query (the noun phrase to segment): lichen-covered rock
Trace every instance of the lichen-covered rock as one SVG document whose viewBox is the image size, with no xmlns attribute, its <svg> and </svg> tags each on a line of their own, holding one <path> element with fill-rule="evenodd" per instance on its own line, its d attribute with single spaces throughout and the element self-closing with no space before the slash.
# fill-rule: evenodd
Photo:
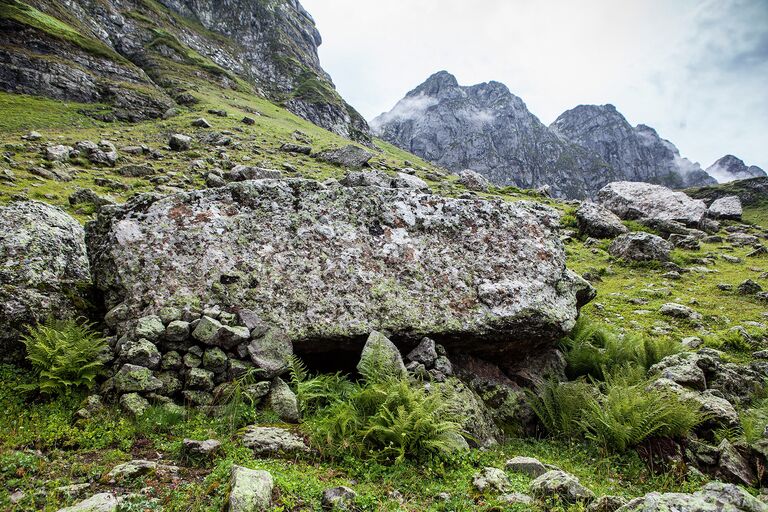
<svg viewBox="0 0 768 512">
<path fill-rule="evenodd" d="M 575 476 L 560 470 L 552 470 L 536 478 L 530 485 L 530 491 L 532 496 L 538 499 L 545 500 L 557 499 L 567 503 L 588 502 L 595 498 L 594 493 L 582 485 Z"/>
<path fill-rule="evenodd" d="M 341 511 L 348 511 L 355 510 L 354 503 L 357 493 L 351 488 L 344 486 L 337 487 L 326 489 L 323 492 L 321 500 L 321 505 L 324 510 Z"/>
<path fill-rule="evenodd" d="M 118 510 L 119 502 L 117 498 L 113 493 L 102 493 L 96 494 L 85 500 L 79 502 L 74 505 L 60 509 L 58 512 L 115 512 Z"/>
<path fill-rule="evenodd" d="M 518 473 L 523 473 L 535 478 L 549 471 L 547 467 L 537 459 L 531 457 L 517 456 L 505 462 L 505 466 L 506 470 Z"/>
<path fill-rule="evenodd" d="M 738 486 L 719 482 L 712 482 L 707 484 L 701 490 L 691 494 L 677 493 L 663 493 L 653 492 L 632 500 L 624 506 L 619 508 L 617 512 L 666 512 L 670 511 L 681 512 L 768 512 L 768 506 Z"/>
<path fill-rule="evenodd" d="M 79 223 L 59 208 L 43 203 L 31 201 L 15 203 L 0 208 L 0 361 L 19 361 L 23 356 L 23 348 L 18 340 L 26 325 L 31 325 L 51 317 L 62 319 L 78 316 L 85 304 L 80 292 L 90 285 L 90 274 L 83 230 Z"/>
<path fill-rule="evenodd" d="M 598 498 L 587 507 L 587 512 L 614 512 L 623 506 L 627 504 L 627 499 L 620 496 L 606 495 Z"/>
<path fill-rule="evenodd" d="M 490 353 L 525 350 L 560 338 L 574 326 L 578 306 L 592 298 L 593 290 L 587 283 L 565 268 L 565 255 L 557 234 L 559 219 L 555 210 L 533 203 L 451 199 L 415 193 L 409 190 L 325 185 L 308 179 L 250 181 L 166 197 L 144 194 L 121 206 L 105 207 L 86 230 L 96 284 L 104 292 L 110 308 L 124 301 L 133 318 L 158 312 L 163 307 L 196 301 L 250 309 L 269 325 L 280 329 L 294 342 L 322 351 L 324 339 L 355 343 L 373 330 L 388 330 L 395 336 L 438 334 L 449 346 Z M 325 346 L 326 350 L 338 348 L 338 342 Z"/>
<path fill-rule="evenodd" d="M 285 429 L 276 427 L 267 427 L 253 426 L 248 428 L 243 436 L 243 445 L 253 450 L 255 455 L 271 455 L 284 454 L 289 455 L 308 452 L 309 448 L 301 437 Z"/>
<path fill-rule="evenodd" d="M 119 359 L 125 362 L 140 366 L 143 366 L 152 369 L 157 369 L 160 365 L 162 356 L 156 345 L 143 338 L 136 341 L 129 340 L 122 344 L 118 355 Z"/>
<path fill-rule="evenodd" d="M 221 442 L 214 439 L 202 440 L 197 440 L 185 438 L 182 443 L 182 455 L 195 459 L 209 459 L 214 457 L 219 451 L 221 447 Z"/>
<path fill-rule="evenodd" d="M 132 417 L 138 417 L 143 415 L 150 406 L 149 402 L 138 394 L 136 393 L 126 393 L 120 397 L 119 402 L 121 409 L 127 414 Z"/>
<path fill-rule="evenodd" d="M 404 362 L 398 348 L 384 335 L 377 331 L 372 331 L 369 336 L 363 348 L 357 368 L 363 375 L 372 371 L 374 377 L 401 378 L 407 374 Z"/>
<path fill-rule="evenodd" d="M 271 474 L 263 470 L 255 470 L 247 468 L 241 466 L 233 465 L 231 470 L 230 481 L 230 493 L 228 501 L 229 507 L 229 512 L 263 512 L 269 509 L 272 497 L 273 481 Z"/>
<path fill-rule="evenodd" d="M 741 201 L 738 196 L 725 196 L 717 199 L 713 201 L 708 210 L 708 214 L 715 219 L 741 220 L 743 211 Z"/>
<path fill-rule="evenodd" d="M 673 247 L 670 243 L 658 236 L 644 232 L 632 232 L 617 237 L 609 246 L 608 251 L 612 256 L 629 261 L 668 261 L 670 253 Z"/>
<path fill-rule="evenodd" d="M 651 219 L 665 221 L 677 221 L 689 226 L 699 226 L 707 213 L 707 207 L 703 201 L 693 199 L 681 192 L 676 192 L 662 186 L 647 183 L 622 181 L 610 183 L 600 190 L 597 197 L 600 204 L 623 219 Z"/>
<path fill-rule="evenodd" d="M 139 392 L 146 392 L 155 391 L 161 388 L 163 384 L 160 380 L 153 375 L 151 370 L 145 367 L 126 363 L 114 374 L 113 381 L 116 391 L 124 393 Z"/>
<path fill-rule="evenodd" d="M 175 466 L 163 464 L 153 460 L 135 459 L 118 465 L 112 468 L 107 474 L 105 479 L 110 482 L 124 482 L 132 480 L 144 475 L 154 474 L 161 477 L 171 476 L 178 473 L 179 468 Z"/>
<path fill-rule="evenodd" d="M 251 341 L 247 347 L 248 353 L 255 366 L 261 371 L 264 378 L 269 379 L 276 377 L 282 374 L 287 370 L 290 359 L 293 354 L 293 347 L 289 338 L 282 332 L 277 329 L 270 329 L 262 336 Z"/>
<path fill-rule="evenodd" d="M 473 485 L 479 492 L 492 492 L 503 493 L 511 491 L 511 481 L 504 471 L 500 469 L 492 467 L 485 467 L 478 473 L 473 476 Z"/>
<path fill-rule="evenodd" d="M 365 166 L 374 155 L 369 151 L 353 145 L 348 145 L 343 147 L 326 150 L 313 155 L 316 159 L 348 168 L 355 169 Z"/>
<path fill-rule="evenodd" d="M 579 231 L 588 236 L 600 239 L 614 238 L 629 231 L 627 227 L 622 224 L 621 219 L 609 210 L 601 206 L 591 202 L 585 201 L 579 207 L 576 212 L 576 217 L 578 225 Z"/>
<path fill-rule="evenodd" d="M 267 401 L 271 409 L 278 415 L 281 420 L 291 423 L 297 423 L 300 417 L 297 398 L 295 394 L 285 382 L 277 376 L 272 382 L 271 388 L 267 397 Z"/>
<path fill-rule="evenodd" d="M 171 149 L 175 151 L 184 151 L 189 150 L 191 146 L 192 138 L 189 136 L 182 134 L 172 134 L 169 139 L 168 144 Z"/>
<path fill-rule="evenodd" d="M 160 336 L 164 333 L 165 327 L 159 316 L 155 315 L 150 315 L 139 319 L 135 329 L 135 333 L 138 338 L 144 338 L 152 342 L 157 341 Z"/>
<path fill-rule="evenodd" d="M 467 169 L 459 172 L 459 183 L 469 190 L 486 192 L 490 185 L 489 179 L 477 172 Z"/>
</svg>

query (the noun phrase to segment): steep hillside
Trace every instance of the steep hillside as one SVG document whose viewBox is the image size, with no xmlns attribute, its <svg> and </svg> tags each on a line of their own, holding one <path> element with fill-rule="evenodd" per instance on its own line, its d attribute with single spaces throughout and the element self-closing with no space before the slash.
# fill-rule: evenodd
<svg viewBox="0 0 768 512">
<path fill-rule="evenodd" d="M 296 1 L 222 3 L 216 1 L 159 3 L 152 0 L 112 0 L 104 2 L 72 1 L 65 4 L 43 0 L 2 0 L 0 6 L 0 90 L 43 96 L 55 99 L 107 105 L 109 109 L 87 108 L 96 118 L 136 120 L 161 117 L 172 107 L 197 102 L 195 92 L 203 85 L 262 96 L 285 106 L 295 113 L 339 135 L 366 143 L 370 141 L 366 121 L 342 100 L 318 62 L 317 47 L 321 41 L 312 19 Z"/>
</svg>

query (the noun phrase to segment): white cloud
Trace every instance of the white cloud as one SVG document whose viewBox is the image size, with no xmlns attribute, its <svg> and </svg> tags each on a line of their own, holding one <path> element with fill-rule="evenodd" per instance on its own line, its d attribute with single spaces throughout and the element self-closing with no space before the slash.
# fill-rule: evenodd
<svg viewBox="0 0 768 512">
<path fill-rule="evenodd" d="M 383 113 L 370 121 L 371 127 L 376 133 L 381 125 L 394 121 L 402 121 L 419 117 L 425 111 L 430 107 L 438 103 L 438 99 L 422 94 L 406 97 L 399 101 L 391 111 Z"/>
<path fill-rule="evenodd" d="M 485 0 L 477 3 L 464 0 L 387 0 L 302 0 L 305 7 L 315 18 L 325 41 L 320 49 L 321 62 L 332 76 L 342 95 L 368 118 L 389 109 L 410 90 L 441 68 L 455 74 L 462 85 L 494 80 L 507 84 L 545 124 L 553 121 L 560 113 L 579 104 L 613 104 L 633 123 L 646 123 L 677 145 L 682 154 L 707 165 L 728 152 L 768 169 L 768 91 L 768 3 L 764 0 L 642 0 L 617 2 L 613 0 Z"/>
</svg>

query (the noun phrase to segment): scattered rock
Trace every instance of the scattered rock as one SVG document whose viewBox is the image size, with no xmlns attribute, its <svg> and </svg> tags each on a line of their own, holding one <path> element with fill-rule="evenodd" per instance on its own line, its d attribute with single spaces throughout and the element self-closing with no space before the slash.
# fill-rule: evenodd
<svg viewBox="0 0 768 512">
<path fill-rule="evenodd" d="M 354 505 L 354 501 L 357 495 L 355 491 L 348 487 L 344 486 L 340 486 L 324 490 L 321 500 L 321 505 L 324 510 L 351 511 L 355 509 Z"/>
<path fill-rule="evenodd" d="M 459 183 L 469 190 L 475 191 L 486 192 L 488 191 L 490 184 L 489 180 L 479 173 L 468 169 L 459 173 Z"/>
<path fill-rule="evenodd" d="M 343 147 L 322 151 L 313 155 L 313 157 L 319 160 L 351 169 L 356 169 L 366 166 L 371 158 L 373 158 L 373 153 L 353 145 L 348 145 Z"/>
<path fill-rule="evenodd" d="M 754 295 L 758 293 L 763 291 L 762 286 L 756 282 L 750 279 L 747 279 L 739 285 L 737 289 L 740 294 L 745 295 Z"/>
<path fill-rule="evenodd" d="M 298 406 L 298 402 L 295 394 L 285 382 L 277 376 L 272 382 L 271 388 L 267 400 L 270 408 L 284 421 L 290 423 L 298 423 L 300 416 Z"/>
<path fill-rule="evenodd" d="M 609 239 L 626 233 L 629 231 L 627 227 L 623 225 L 620 218 L 607 209 L 601 206 L 591 202 L 583 202 L 576 211 L 576 215 L 579 231 L 587 236 L 599 239 Z"/>
<path fill-rule="evenodd" d="M 228 512 L 260 512 L 270 510 L 274 483 L 270 473 L 262 470 L 255 470 L 236 465 L 232 465 L 230 480 L 230 493 L 228 501 L 229 507 Z"/>
<path fill-rule="evenodd" d="M 62 162 L 67 161 L 74 150 L 74 148 L 70 146 L 62 145 L 56 145 L 52 146 L 45 147 L 45 156 L 46 160 L 54 162 Z"/>
<path fill-rule="evenodd" d="M 171 149 L 175 151 L 186 151 L 191 148 L 192 138 L 189 136 L 181 134 L 172 134 L 169 139 L 168 144 Z"/>
<path fill-rule="evenodd" d="M 312 147 L 307 145 L 302 145 L 291 143 L 285 143 L 281 145 L 280 150 L 285 152 L 308 155 L 312 152 Z"/>
<path fill-rule="evenodd" d="M 125 413 L 134 418 L 142 416 L 150 406 L 149 402 L 138 394 L 136 393 L 129 393 L 121 395 L 119 402 L 120 407 Z"/>
<path fill-rule="evenodd" d="M 282 172 L 278 170 L 242 165 L 237 165 L 231 170 L 223 175 L 223 179 L 227 182 L 239 182 L 248 180 L 265 179 L 278 179 L 282 178 Z"/>
<path fill-rule="evenodd" d="M 507 471 L 511 471 L 517 473 L 522 473 L 534 478 L 540 476 L 550 470 L 537 459 L 529 457 L 517 456 L 506 462 L 505 467 Z"/>
<path fill-rule="evenodd" d="M 253 450 L 255 455 L 260 456 L 272 456 L 280 454 L 293 455 L 299 453 L 304 453 L 309 452 L 309 448 L 302 438 L 285 429 L 276 427 L 268 427 L 252 426 L 248 428 L 243 436 L 243 445 Z"/>
<path fill-rule="evenodd" d="M 621 235 L 614 240 L 609 247 L 608 251 L 612 256 L 629 261 L 668 261 L 672 246 L 669 242 L 656 235 L 644 232 L 634 232 Z"/>
<path fill-rule="evenodd" d="M 119 502 L 116 496 L 111 493 L 100 493 L 94 495 L 87 499 L 69 507 L 62 508 L 57 512 L 116 512 L 118 509 Z"/>
<path fill-rule="evenodd" d="M 659 313 L 663 315 L 681 319 L 696 321 L 701 319 L 703 315 L 684 305 L 676 303 L 665 303 L 659 308 Z"/>
<path fill-rule="evenodd" d="M 607 496 L 603 496 L 598 498 L 587 507 L 587 512 L 614 512 L 626 504 L 627 504 L 628 499 L 618 496 L 613 496 L 609 495 Z"/>
<path fill-rule="evenodd" d="M 164 478 L 178 473 L 179 467 L 162 464 L 155 461 L 141 459 L 131 460 L 131 461 L 119 464 L 112 469 L 106 476 L 106 480 L 112 483 L 119 482 L 117 483 L 133 480 L 141 476 L 153 474 Z"/>
<path fill-rule="evenodd" d="M 504 471 L 500 469 L 492 467 L 485 467 L 478 473 L 473 476 L 473 485 L 479 492 L 487 492 L 506 493 L 511 490 L 511 481 Z"/>
<path fill-rule="evenodd" d="M 595 498 L 594 493 L 582 485 L 575 476 L 560 470 L 552 470 L 536 478 L 530 485 L 530 492 L 533 497 L 541 500 L 558 499 L 567 503 L 590 502 Z"/>
<path fill-rule="evenodd" d="M 183 456 L 193 459 L 210 459 L 214 458 L 221 448 L 221 444 L 218 440 L 210 439 L 202 441 L 185 438 L 182 443 L 182 448 L 181 452 Z"/>
<path fill-rule="evenodd" d="M 198 118 L 191 123 L 193 127 L 207 128 L 211 128 L 212 126 L 206 119 L 202 118 Z"/>
</svg>

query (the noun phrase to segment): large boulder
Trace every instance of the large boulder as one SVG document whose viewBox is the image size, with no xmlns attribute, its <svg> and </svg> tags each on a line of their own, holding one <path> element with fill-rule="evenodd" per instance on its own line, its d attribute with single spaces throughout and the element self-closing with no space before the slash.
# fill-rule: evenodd
<svg viewBox="0 0 768 512">
<path fill-rule="evenodd" d="M 594 289 L 565 267 L 565 252 L 557 235 L 559 216 L 553 209 L 534 203 L 451 199 L 405 190 L 376 187 L 344 187 L 334 182 L 324 184 L 308 179 L 245 181 L 217 188 L 166 196 L 142 195 L 121 206 L 106 206 L 86 229 L 96 286 L 103 291 L 109 310 L 120 304 L 129 319 L 157 313 L 165 307 L 195 304 L 220 304 L 230 310 L 248 309 L 271 327 L 281 329 L 301 350 L 360 350 L 365 337 L 374 330 L 390 332 L 394 341 L 415 340 L 432 333 L 450 346 L 488 353 L 528 350 L 560 338 L 574 326 L 578 308 L 593 297 Z"/>
<path fill-rule="evenodd" d="M 743 211 L 741 201 L 738 196 L 727 196 L 715 199 L 709 207 L 708 212 L 711 217 L 718 219 L 741 220 Z"/>
<path fill-rule="evenodd" d="M 322 151 L 312 156 L 317 159 L 329 163 L 352 169 L 359 168 L 367 165 L 369 160 L 374 156 L 374 154 L 362 148 L 352 145 L 348 145 L 343 147 L 330 149 Z"/>
<path fill-rule="evenodd" d="M 90 274 L 83 229 L 79 223 L 59 208 L 43 203 L 31 201 L 14 203 L 5 207 L 0 207 L 0 361 L 17 361 L 24 355 L 19 339 L 26 326 L 54 317 L 60 319 L 78 316 L 85 304 L 80 294 L 90 283 Z"/>
<path fill-rule="evenodd" d="M 711 482 L 698 491 L 691 494 L 679 493 L 663 493 L 653 492 L 632 500 L 624 506 L 619 508 L 617 512 L 665 512 L 674 510 L 676 512 L 768 512 L 768 506 L 738 486 L 719 482 Z"/>
<path fill-rule="evenodd" d="M 662 186 L 648 183 L 620 181 L 610 183 L 599 191 L 597 197 L 599 203 L 623 219 L 627 220 L 650 219 L 665 221 L 676 221 L 691 226 L 699 226 L 707 213 L 707 207 L 703 201 L 693 199 L 681 192 L 676 192 Z"/>
</svg>

